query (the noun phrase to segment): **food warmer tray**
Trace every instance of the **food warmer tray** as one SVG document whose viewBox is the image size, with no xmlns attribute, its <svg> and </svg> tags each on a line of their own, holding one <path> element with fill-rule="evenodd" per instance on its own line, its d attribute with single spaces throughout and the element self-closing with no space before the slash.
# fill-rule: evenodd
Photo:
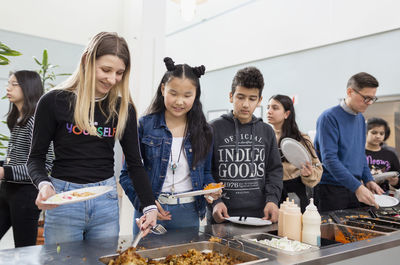
<svg viewBox="0 0 400 265">
<path fill-rule="evenodd" d="M 345 225 L 352 226 L 362 228 L 371 230 L 385 233 L 389 233 L 396 232 L 397 230 L 397 229 L 385 226 L 377 225 L 378 224 L 373 224 L 366 222 L 362 222 L 354 220 L 349 220 L 342 223 Z"/>
<path fill-rule="evenodd" d="M 242 265 L 249 265 L 268 260 L 268 258 L 260 258 L 255 255 L 239 250 L 217 242 L 202 241 L 196 242 L 162 247 L 153 249 L 139 250 L 136 253 L 145 258 L 157 259 L 161 259 L 166 257 L 169 255 L 179 255 L 184 253 L 190 249 L 194 249 L 199 251 L 204 252 L 214 251 L 224 255 L 228 255 L 239 260 L 243 261 Z M 102 263 L 107 264 L 113 259 L 119 256 L 119 254 L 114 254 L 110 255 L 99 257 L 99 259 Z"/>
<path fill-rule="evenodd" d="M 268 251 L 273 250 L 278 253 L 283 253 L 289 255 L 295 255 L 299 254 L 308 253 L 319 249 L 318 247 L 310 245 L 310 248 L 308 249 L 297 251 L 290 251 L 277 248 L 254 241 L 254 239 L 259 240 L 270 240 L 274 238 L 280 239 L 281 237 L 275 235 L 270 233 L 250 233 L 252 234 L 247 234 L 236 236 L 234 237 L 238 240 L 257 247 L 260 249 L 267 249 Z"/>
<path fill-rule="evenodd" d="M 379 217 L 377 218 L 359 218 L 353 219 L 359 222 L 368 223 L 383 226 L 391 228 L 398 230 L 400 230 L 400 223 L 398 222 L 391 221 L 380 219 Z"/>
</svg>

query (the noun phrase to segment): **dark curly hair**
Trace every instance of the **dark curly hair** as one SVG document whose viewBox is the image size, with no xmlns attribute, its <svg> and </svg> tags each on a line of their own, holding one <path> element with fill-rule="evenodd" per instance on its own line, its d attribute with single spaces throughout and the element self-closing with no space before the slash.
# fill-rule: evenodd
<svg viewBox="0 0 400 265">
<path fill-rule="evenodd" d="M 175 65 L 174 61 L 167 56 L 164 60 L 167 70 L 162 79 L 158 87 L 157 92 L 152 102 L 147 111 L 147 114 L 161 113 L 165 111 L 164 96 L 163 98 L 161 89 L 163 84 L 166 85 L 174 78 L 185 78 L 190 80 L 196 88 L 196 94 L 194 102 L 191 109 L 187 114 L 187 131 L 193 152 L 193 161 L 192 166 L 196 165 L 205 158 L 210 150 L 212 142 L 212 134 L 211 129 L 207 122 L 202 109 L 202 104 L 200 100 L 201 92 L 199 79 L 205 72 L 205 66 L 203 65 L 196 67 L 192 67 L 186 64 L 181 64 Z"/>
<path fill-rule="evenodd" d="M 255 88 L 259 89 L 259 97 L 261 97 L 264 86 L 264 79 L 262 74 L 258 68 L 254 67 L 247 67 L 237 71 L 237 72 L 233 79 L 232 84 L 232 89 L 231 91 L 233 95 L 238 85 L 250 89 Z"/>
</svg>

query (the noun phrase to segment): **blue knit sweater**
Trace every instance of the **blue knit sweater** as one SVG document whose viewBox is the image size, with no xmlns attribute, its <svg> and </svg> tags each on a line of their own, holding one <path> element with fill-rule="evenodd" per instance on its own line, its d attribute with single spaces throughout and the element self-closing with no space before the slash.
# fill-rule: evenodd
<svg viewBox="0 0 400 265">
<path fill-rule="evenodd" d="M 368 167 L 365 154 L 366 128 L 364 116 L 361 113 L 355 114 L 348 113 L 339 105 L 327 110 L 321 114 L 317 121 L 317 131 L 314 144 L 319 158 L 324 166 L 324 170 L 320 184 L 327 184 L 343 186 L 353 192 L 361 185 L 360 179 L 365 183 L 374 180 Z"/>
</svg>

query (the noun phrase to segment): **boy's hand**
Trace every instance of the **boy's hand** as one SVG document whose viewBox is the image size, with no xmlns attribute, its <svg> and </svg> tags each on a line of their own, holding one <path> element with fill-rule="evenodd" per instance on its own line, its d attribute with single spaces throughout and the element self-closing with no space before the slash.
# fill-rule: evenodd
<svg viewBox="0 0 400 265">
<path fill-rule="evenodd" d="M 222 202 L 220 202 L 214 206 L 212 215 L 213 215 L 214 220 L 218 223 L 224 222 L 225 218 L 229 218 L 228 211 L 226 205 Z"/>
<path fill-rule="evenodd" d="M 274 223 L 278 221 L 279 210 L 277 205 L 276 204 L 272 202 L 268 202 L 265 207 L 264 210 L 264 217 L 261 219 L 268 220 L 269 220 Z"/>
</svg>

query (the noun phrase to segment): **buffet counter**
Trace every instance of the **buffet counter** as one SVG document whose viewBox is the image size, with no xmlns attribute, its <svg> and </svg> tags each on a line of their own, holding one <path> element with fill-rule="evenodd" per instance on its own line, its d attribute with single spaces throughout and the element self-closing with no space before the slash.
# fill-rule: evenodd
<svg viewBox="0 0 400 265">
<path fill-rule="evenodd" d="M 299 254 L 290 254 L 268 247 L 259 247 L 249 244 L 240 240 L 242 235 L 273 232 L 277 230 L 277 224 L 262 227 L 246 226 L 228 223 L 205 226 L 198 229 L 191 228 L 169 231 L 163 235 L 149 235 L 140 241 L 139 248 L 149 249 L 209 240 L 211 236 L 220 238 L 222 244 L 254 255 L 263 260 L 253 262 L 250 264 L 326 264 L 330 263 L 343 264 L 374 264 L 384 261 L 384 264 L 399 264 L 400 252 L 400 231 L 386 233 L 376 237 L 347 244 L 335 244 Z M 119 249 L 125 249 L 132 243 L 132 237 L 123 237 L 119 238 L 109 238 L 92 241 L 84 241 L 65 243 L 58 245 L 49 245 L 18 248 L 0 251 L 0 264 L 48 265 L 57 264 L 104 264 L 98 260 L 102 256 L 115 253 Z"/>
</svg>

